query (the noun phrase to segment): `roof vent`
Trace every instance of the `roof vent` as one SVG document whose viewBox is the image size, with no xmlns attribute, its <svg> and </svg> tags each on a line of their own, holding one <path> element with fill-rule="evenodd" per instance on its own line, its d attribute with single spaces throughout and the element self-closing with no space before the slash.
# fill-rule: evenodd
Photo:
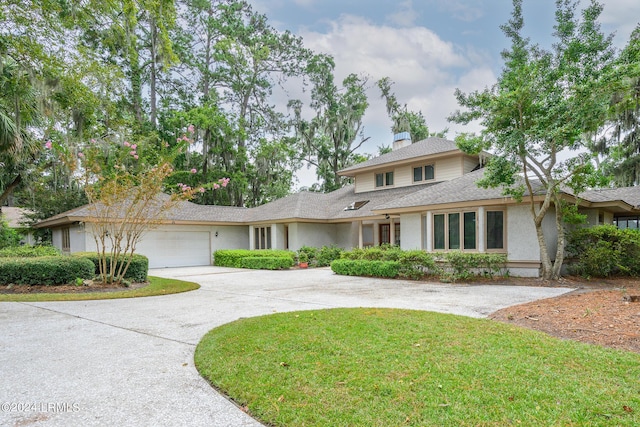
<svg viewBox="0 0 640 427">
<path fill-rule="evenodd" d="M 409 132 L 401 132 L 395 134 L 393 140 L 393 148 L 391 149 L 395 150 L 411 145 L 412 141 L 411 142 L 411 137 Z"/>
</svg>

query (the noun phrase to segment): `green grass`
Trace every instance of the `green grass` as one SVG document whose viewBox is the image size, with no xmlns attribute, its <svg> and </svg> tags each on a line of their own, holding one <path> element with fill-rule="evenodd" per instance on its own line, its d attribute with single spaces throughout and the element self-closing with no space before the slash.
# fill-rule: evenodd
<svg viewBox="0 0 640 427">
<path fill-rule="evenodd" d="M 256 418 L 270 426 L 477 426 L 640 426 L 640 355 L 569 341 L 562 341 L 540 333 L 497 322 L 429 312 L 386 309 L 335 309 L 278 314 L 239 320 L 210 331 L 197 346 L 195 360 L 198 370 L 215 387 L 243 406 Z"/>
<path fill-rule="evenodd" d="M 86 300 L 109 299 L 130 298 L 163 295 L 185 292 L 197 289 L 201 286 L 191 282 L 148 276 L 149 285 L 141 288 L 135 289 L 111 292 L 71 293 L 67 294 L 63 293 L 45 293 L 23 294 L 0 294 L 0 301 L 27 302 L 56 301 L 75 301 Z"/>
</svg>

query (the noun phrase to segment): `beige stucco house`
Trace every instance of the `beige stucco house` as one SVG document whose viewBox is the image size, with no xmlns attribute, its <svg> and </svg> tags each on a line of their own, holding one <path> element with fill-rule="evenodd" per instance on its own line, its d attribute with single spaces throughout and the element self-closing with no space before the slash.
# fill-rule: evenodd
<svg viewBox="0 0 640 427">
<path fill-rule="evenodd" d="M 405 133 L 396 135 L 393 151 L 345 169 L 339 174 L 353 178 L 353 184 L 327 194 L 308 192 L 300 192 L 255 208 L 244 208 L 198 205 L 188 202 L 181 203 L 159 227 L 145 235 L 137 251 L 149 257 L 151 267 L 207 265 L 212 262 L 212 253 L 219 249 L 261 249 L 265 248 L 297 250 L 302 246 L 337 245 L 344 248 L 363 247 L 387 243 L 396 244 L 405 249 L 421 249 L 429 252 L 454 250 L 505 253 L 509 261 L 508 267 L 512 275 L 538 276 L 540 267 L 539 248 L 528 205 L 503 196 L 500 189 L 479 189 L 475 183 L 483 174 L 482 166 L 487 153 L 471 156 L 461 152 L 453 141 L 433 137 L 412 144 Z M 637 226 L 640 213 L 640 188 L 622 188 L 591 191 L 580 195 L 580 206 L 587 215 L 590 224 L 617 223 L 621 226 Z M 85 206 L 55 216 L 40 223 L 38 227 L 50 227 L 53 232 L 53 244 L 68 253 L 95 249 Z M 543 228 L 550 246 L 555 243 L 555 225 L 551 214 Z M 565 194 L 567 199 L 576 200 L 572 194 Z"/>
</svg>

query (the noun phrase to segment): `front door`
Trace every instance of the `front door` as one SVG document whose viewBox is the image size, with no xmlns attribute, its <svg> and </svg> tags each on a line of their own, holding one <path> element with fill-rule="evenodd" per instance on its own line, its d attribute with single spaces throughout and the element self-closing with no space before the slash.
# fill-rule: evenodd
<svg viewBox="0 0 640 427">
<path fill-rule="evenodd" d="M 390 228 L 390 224 L 380 224 L 380 245 L 386 244 L 390 244 L 391 242 Z"/>
</svg>

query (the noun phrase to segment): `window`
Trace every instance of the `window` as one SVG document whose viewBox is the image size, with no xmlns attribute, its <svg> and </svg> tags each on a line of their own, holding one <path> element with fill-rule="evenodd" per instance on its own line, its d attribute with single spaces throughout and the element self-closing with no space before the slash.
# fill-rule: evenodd
<svg viewBox="0 0 640 427">
<path fill-rule="evenodd" d="M 435 178 L 434 165 L 425 165 L 427 166 L 413 167 L 413 181 L 418 182 L 432 180 Z"/>
<path fill-rule="evenodd" d="M 345 209 L 344 207 L 344 211 L 353 210 L 357 210 L 369 202 L 369 200 L 365 200 L 363 201 L 359 201 L 353 202 L 348 206 Z"/>
<path fill-rule="evenodd" d="M 433 246 L 434 250 L 457 250 L 461 249 L 468 250 L 473 250 L 477 249 L 476 242 L 477 238 L 476 221 L 476 212 L 455 212 L 444 214 L 435 214 L 433 217 Z"/>
<path fill-rule="evenodd" d="M 432 180 L 435 178 L 434 165 L 428 165 L 424 167 L 425 171 L 425 180 Z"/>
<path fill-rule="evenodd" d="M 449 243 L 448 248 L 453 250 L 460 249 L 460 213 L 448 213 L 449 227 Z"/>
<path fill-rule="evenodd" d="M 399 246 L 400 246 L 400 223 L 398 222 L 396 223 L 394 223 L 394 227 L 395 231 L 394 230 L 395 236 L 395 240 L 394 245 Z"/>
<path fill-rule="evenodd" d="M 70 231 L 69 227 L 68 227 L 61 229 L 62 247 L 62 251 L 65 252 L 70 252 Z"/>
<path fill-rule="evenodd" d="M 486 246 L 487 250 L 496 249 L 504 249 L 504 211 L 487 211 L 486 216 L 486 236 L 487 244 Z"/>
<path fill-rule="evenodd" d="M 391 170 L 391 172 L 379 173 L 375 175 L 375 186 L 378 187 L 389 186 L 393 186 L 394 184 L 394 174 Z"/>
<path fill-rule="evenodd" d="M 254 249 L 272 249 L 271 234 L 271 227 L 254 227 Z"/>
<path fill-rule="evenodd" d="M 623 229 L 629 228 L 632 229 L 638 229 L 640 224 L 640 216 L 615 216 L 613 220 L 613 224 L 617 226 L 618 228 Z"/>
<path fill-rule="evenodd" d="M 464 246 L 463 244 L 465 250 L 471 250 L 476 249 L 476 212 L 465 212 L 464 215 L 463 233 L 464 239 Z"/>
<path fill-rule="evenodd" d="M 434 249 L 443 250 L 445 249 L 445 219 L 444 221 L 445 215 L 443 214 L 438 214 L 433 216 L 434 222 Z"/>
<path fill-rule="evenodd" d="M 414 177 L 413 178 L 414 182 L 419 182 L 423 180 L 423 168 L 421 167 L 414 167 L 413 170 Z"/>
</svg>

